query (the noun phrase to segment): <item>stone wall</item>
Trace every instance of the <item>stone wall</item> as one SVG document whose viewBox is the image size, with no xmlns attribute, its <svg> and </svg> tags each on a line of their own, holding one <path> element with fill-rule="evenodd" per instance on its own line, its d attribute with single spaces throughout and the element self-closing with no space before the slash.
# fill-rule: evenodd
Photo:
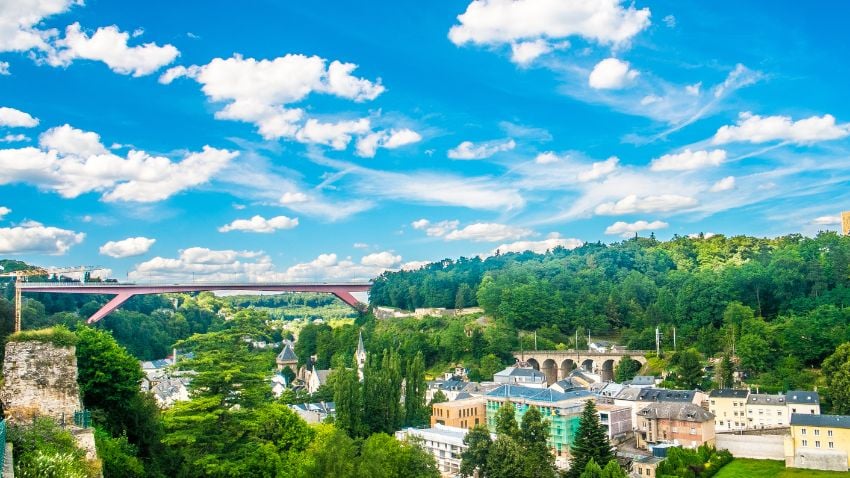
<svg viewBox="0 0 850 478">
<path fill-rule="evenodd" d="M 0 396 L 6 415 L 11 422 L 31 420 L 33 416 L 48 416 L 59 422 L 64 419 L 65 423 L 72 424 L 75 411 L 82 410 L 79 389 L 77 382 L 77 364 L 74 347 L 57 347 L 50 343 L 34 341 L 18 342 L 7 342 L 3 369 L 4 381 Z"/>
<path fill-rule="evenodd" d="M 733 456 L 743 458 L 762 459 L 781 460 L 785 460 L 785 452 L 784 443 L 785 435 L 745 435 L 718 433 L 715 437 L 715 445 L 718 450 L 728 450 Z"/>
</svg>

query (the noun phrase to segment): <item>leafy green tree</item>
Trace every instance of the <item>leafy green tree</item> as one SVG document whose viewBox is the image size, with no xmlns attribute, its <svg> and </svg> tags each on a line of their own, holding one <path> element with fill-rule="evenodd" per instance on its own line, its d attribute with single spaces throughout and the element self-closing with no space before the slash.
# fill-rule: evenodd
<svg viewBox="0 0 850 478">
<path fill-rule="evenodd" d="M 756 373 L 762 372 L 767 370 L 772 354 L 771 348 L 767 340 L 761 335 L 750 333 L 743 334 L 736 347 L 736 352 L 740 359 L 741 367 L 745 370 Z"/>
<path fill-rule="evenodd" d="M 327 424 L 321 424 L 316 427 L 316 434 L 310 445 L 300 459 L 300 469 L 295 475 L 299 478 L 328 477 L 343 478 L 357 478 L 356 470 L 357 448 L 354 442 L 344 431 Z"/>
<path fill-rule="evenodd" d="M 522 448 L 514 439 L 507 435 L 500 434 L 489 448 L 489 452 L 487 456 L 486 473 L 486 478 L 514 478 L 523 477 L 526 471 L 525 466 L 525 462 Z"/>
<path fill-rule="evenodd" d="M 515 407 L 513 403 L 506 401 L 501 404 L 494 417 L 495 423 L 495 430 L 497 435 L 510 437 L 516 439 L 519 435 L 519 428 L 515 416 Z"/>
<path fill-rule="evenodd" d="M 433 395 L 429 405 L 433 406 L 434 404 L 443 403 L 448 401 L 448 399 L 444 392 L 441 390 L 437 390 Z"/>
<path fill-rule="evenodd" d="M 429 409 L 426 405 L 425 398 L 427 387 L 425 380 L 424 367 L 424 358 L 421 352 L 418 352 L 414 358 L 407 364 L 406 385 L 404 397 L 405 415 L 404 422 L 410 426 L 416 426 L 423 425 L 428 421 L 429 413 Z"/>
<path fill-rule="evenodd" d="M 703 373 L 703 369 L 699 354 L 694 349 L 690 349 L 678 352 L 671 358 L 671 364 L 675 367 L 676 379 L 677 384 L 682 387 L 688 389 L 694 389 L 700 386 L 702 382 Z"/>
<path fill-rule="evenodd" d="M 140 478 L 146 476 L 144 467 L 142 462 L 137 456 L 137 448 L 128 442 L 126 435 L 121 436 L 117 438 L 113 438 L 105 431 L 98 429 L 95 432 L 95 440 L 98 456 L 102 463 L 102 469 L 104 478 Z"/>
<path fill-rule="evenodd" d="M 840 345 L 835 352 L 824 360 L 822 370 L 827 382 L 828 392 L 828 396 L 832 405 L 832 412 L 843 415 L 850 414 L 850 342 Z"/>
<path fill-rule="evenodd" d="M 436 478 L 440 476 L 434 458 L 415 443 L 399 441 L 393 437 L 383 433 L 377 433 L 370 436 L 364 441 L 358 463 L 358 476 L 380 478 Z"/>
<path fill-rule="evenodd" d="M 473 427 L 464 438 L 463 442 L 468 448 L 462 452 L 461 459 L 462 457 L 460 472 L 463 477 L 473 476 L 476 469 L 479 470 L 479 475 L 481 478 L 488 476 L 486 467 L 488 462 L 489 451 L 492 444 L 492 439 L 486 425 L 480 424 Z"/>
<path fill-rule="evenodd" d="M 532 406 L 523 415 L 517 440 L 524 451 L 524 462 L 525 471 L 524 476 L 531 478 L 555 478 L 554 457 L 551 453 L 547 442 L 549 435 L 549 422 L 543 418 L 538 407 Z"/>
<path fill-rule="evenodd" d="M 718 365 L 718 380 L 720 388 L 732 388 L 734 385 L 734 366 L 729 353 L 725 353 Z"/>
<path fill-rule="evenodd" d="M 392 433 L 400 427 L 404 419 L 404 412 L 401 401 L 401 392 L 402 378 L 400 360 L 398 354 L 391 350 L 385 350 L 379 365 L 373 356 L 367 362 L 364 372 L 363 390 L 364 404 L 364 420 L 370 433 Z M 381 397 L 381 400 L 368 399 L 366 397 Z"/>
<path fill-rule="evenodd" d="M 635 375 L 639 372 L 642 366 L 640 362 L 631 358 L 631 357 L 627 355 L 622 357 L 614 371 L 614 381 L 620 383 L 633 379 Z"/>
<path fill-rule="evenodd" d="M 494 374 L 504 369 L 504 364 L 501 359 L 494 354 L 488 354 L 481 358 L 480 365 L 480 373 L 483 380 L 491 380 Z"/>
<path fill-rule="evenodd" d="M 580 474 L 580 478 L 602 478 L 603 469 L 591 458 L 587 463 L 584 469 Z"/>
<path fill-rule="evenodd" d="M 84 451 L 78 447 L 75 438 L 67 431 L 62 429 L 50 418 L 37 418 L 30 424 L 21 424 L 9 429 L 8 441 L 12 443 L 14 451 L 14 472 L 16 476 L 26 477 L 61 478 L 94 478 L 100 475 L 100 469 L 92 463 L 87 462 Z"/>
<path fill-rule="evenodd" d="M 569 478 L 579 478 L 590 460 L 594 460 L 597 464 L 606 465 L 614 458 L 613 450 L 604 427 L 600 424 L 594 401 L 588 400 L 585 405 L 581 415 L 577 432 L 571 448 L 572 457 L 570 463 L 570 468 L 566 475 Z"/>
</svg>

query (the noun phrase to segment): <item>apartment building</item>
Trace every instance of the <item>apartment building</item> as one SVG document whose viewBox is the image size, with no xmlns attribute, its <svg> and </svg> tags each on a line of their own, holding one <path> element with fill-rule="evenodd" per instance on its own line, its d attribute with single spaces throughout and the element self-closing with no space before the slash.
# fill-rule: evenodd
<svg viewBox="0 0 850 478">
<path fill-rule="evenodd" d="M 446 426 L 464 429 L 470 429 L 476 425 L 486 423 L 485 400 L 482 396 L 471 398 L 440 403 L 432 405 L 431 426 L 441 425 Z"/>
</svg>

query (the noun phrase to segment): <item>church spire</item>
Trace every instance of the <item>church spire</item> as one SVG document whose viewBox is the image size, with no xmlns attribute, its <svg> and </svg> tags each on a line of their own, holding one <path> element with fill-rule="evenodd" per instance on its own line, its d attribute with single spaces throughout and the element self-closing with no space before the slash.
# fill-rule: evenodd
<svg viewBox="0 0 850 478">
<path fill-rule="evenodd" d="M 357 367 L 357 371 L 359 380 L 362 381 L 364 377 L 364 371 L 366 360 L 366 352 L 364 344 L 361 329 L 359 336 L 358 345 L 354 355 L 355 363 Z"/>
</svg>

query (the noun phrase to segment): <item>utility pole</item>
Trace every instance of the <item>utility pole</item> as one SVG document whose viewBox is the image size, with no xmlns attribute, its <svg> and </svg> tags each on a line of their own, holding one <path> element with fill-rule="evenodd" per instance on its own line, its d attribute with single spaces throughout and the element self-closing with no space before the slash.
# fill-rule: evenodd
<svg viewBox="0 0 850 478">
<path fill-rule="evenodd" d="M 655 331 L 656 351 L 656 356 L 660 357 L 660 343 L 661 335 L 660 331 L 658 327 L 656 327 Z"/>
<path fill-rule="evenodd" d="M 592 350 L 591 349 L 590 347 L 591 341 L 590 329 L 588 327 L 588 338 L 587 343 L 588 347 L 588 351 Z"/>
<path fill-rule="evenodd" d="M 538 349 L 537 336 L 537 332 L 535 329 L 534 336 L 534 346 L 536 352 Z"/>
<path fill-rule="evenodd" d="M 676 342 L 676 329 L 677 328 L 673 327 L 673 333 L 674 351 L 678 350 L 677 349 Z"/>
</svg>

